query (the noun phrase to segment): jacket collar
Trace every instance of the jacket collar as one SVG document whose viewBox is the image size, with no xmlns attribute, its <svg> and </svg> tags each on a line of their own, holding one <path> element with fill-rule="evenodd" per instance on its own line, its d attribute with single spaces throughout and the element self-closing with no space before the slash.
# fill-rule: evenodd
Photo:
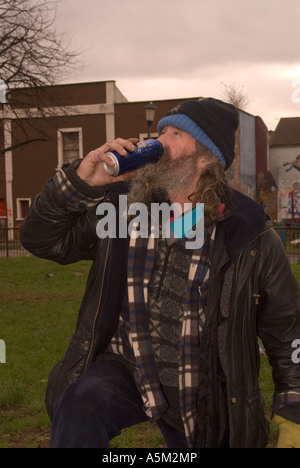
<svg viewBox="0 0 300 468">
<path fill-rule="evenodd" d="M 224 228 L 226 235 L 227 252 L 230 259 L 232 259 L 247 245 L 256 239 L 257 237 L 264 229 L 268 218 L 264 211 L 263 206 L 254 201 L 240 192 L 234 190 L 231 204 L 229 208 L 232 215 L 223 220 L 219 220 Z"/>
<path fill-rule="evenodd" d="M 263 206 L 259 204 L 247 196 L 238 191 L 233 190 L 233 195 L 230 206 L 228 207 L 231 215 L 222 216 L 217 224 L 222 225 L 225 231 L 225 240 L 229 259 L 233 259 L 244 247 L 255 240 L 260 233 L 264 231 L 268 216 L 265 214 Z M 113 193 L 115 198 L 121 193 L 127 193 L 129 188 L 129 182 L 121 182 L 116 184 L 112 184 L 110 188 Z"/>
</svg>

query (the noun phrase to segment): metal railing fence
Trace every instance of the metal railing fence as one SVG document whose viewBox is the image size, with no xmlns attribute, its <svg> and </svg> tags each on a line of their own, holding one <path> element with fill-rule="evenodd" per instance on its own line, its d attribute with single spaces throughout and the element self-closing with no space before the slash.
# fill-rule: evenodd
<svg viewBox="0 0 300 468">
<path fill-rule="evenodd" d="M 274 228 L 278 233 L 285 248 L 286 252 L 291 264 L 294 264 L 300 262 L 300 226 L 298 225 L 293 226 L 279 225 L 275 224 Z"/>
<path fill-rule="evenodd" d="M 23 248 L 20 241 L 20 228 L 0 228 L 0 258 L 10 258 L 30 256 L 30 253 Z"/>
<path fill-rule="evenodd" d="M 20 241 L 20 228 L 0 228 L 0 258 L 10 258 L 30 256 L 30 253 L 23 248 Z M 274 225 L 274 227 L 281 239 L 291 263 L 296 263 L 300 262 L 300 226 L 296 226 Z"/>
</svg>

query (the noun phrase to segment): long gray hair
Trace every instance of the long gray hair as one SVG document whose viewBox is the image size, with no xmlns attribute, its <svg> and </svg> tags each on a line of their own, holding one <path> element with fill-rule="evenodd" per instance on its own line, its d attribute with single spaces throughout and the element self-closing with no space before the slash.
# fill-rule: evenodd
<svg viewBox="0 0 300 468">
<path fill-rule="evenodd" d="M 198 142 L 197 144 L 197 151 L 204 159 L 208 161 L 208 165 L 203 169 L 197 183 L 196 189 L 189 197 L 190 201 L 194 203 L 204 203 L 204 208 L 205 216 L 214 221 L 219 217 L 219 208 L 221 203 L 228 205 L 230 204 L 232 197 L 232 190 L 227 181 L 225 173 L 220 162 L 212 152 Z"/>
</svg>

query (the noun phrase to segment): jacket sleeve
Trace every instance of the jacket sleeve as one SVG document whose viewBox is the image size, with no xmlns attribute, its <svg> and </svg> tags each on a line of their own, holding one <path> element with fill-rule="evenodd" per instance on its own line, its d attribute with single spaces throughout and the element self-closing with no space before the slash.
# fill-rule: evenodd
<svg viewBox="0 0 300 468">
<path fill-rule="evenodd" d="M 104 197 L 109 186 L 93 188 L 84 183 L 76 174 L 77 161 L 66 168 L 59 171 L 53 178 L 49 180 L 40 194 L 36 196 L 24 221 L 21 228 L 21 240 L 23 247 L 36 256 L 64 264 L 72 263 L 86 259 L 92 259 L 95 246 L 99 240 L 96 233 L 97 218 L 96 213 L 96 206 Z"/>
<path fill-rule="evenodd" d="M 300 295 L 299 288 L 280 238 L 272 228 L 264 238 L 262 247 L 263 257 L 262 262 L 263 268 L 260 283 L 261 304 L 258 323 L 259 329 L 259 335 L 263 342 L 273 371 L 273 377 L 275 388 L 273 404 L 273 412 L 281 415 L 290 419 L 289 414 L 294 414 L 294 421 L 300 423 L 300 375 L 300 364 L 294 359 L 295 353 L 295 344 L 300 338 L 300 314 L 299 303 Z"/>
</svg>

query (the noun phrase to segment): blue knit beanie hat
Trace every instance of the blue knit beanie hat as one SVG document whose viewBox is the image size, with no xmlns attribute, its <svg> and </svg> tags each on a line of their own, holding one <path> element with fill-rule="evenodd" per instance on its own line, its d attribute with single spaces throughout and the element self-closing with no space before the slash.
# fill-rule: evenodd
<svg viewBox="0 0 300 468">
<path fill-rule="evenodd" d="M 163 128 L 167 126 L 173 126 L 187 132 L 199 142 L 210 150 L 220 161 L 224 170 L 228 169 L 232 164 L 234 157 L 235 133 L 239 124 L 239 118 L 237 109 L 231 104 L 212 98 L 185 101 L 167 113 L 167 115 L 158 122 L 158 133 L 160 135 Z"/>
</svg>

